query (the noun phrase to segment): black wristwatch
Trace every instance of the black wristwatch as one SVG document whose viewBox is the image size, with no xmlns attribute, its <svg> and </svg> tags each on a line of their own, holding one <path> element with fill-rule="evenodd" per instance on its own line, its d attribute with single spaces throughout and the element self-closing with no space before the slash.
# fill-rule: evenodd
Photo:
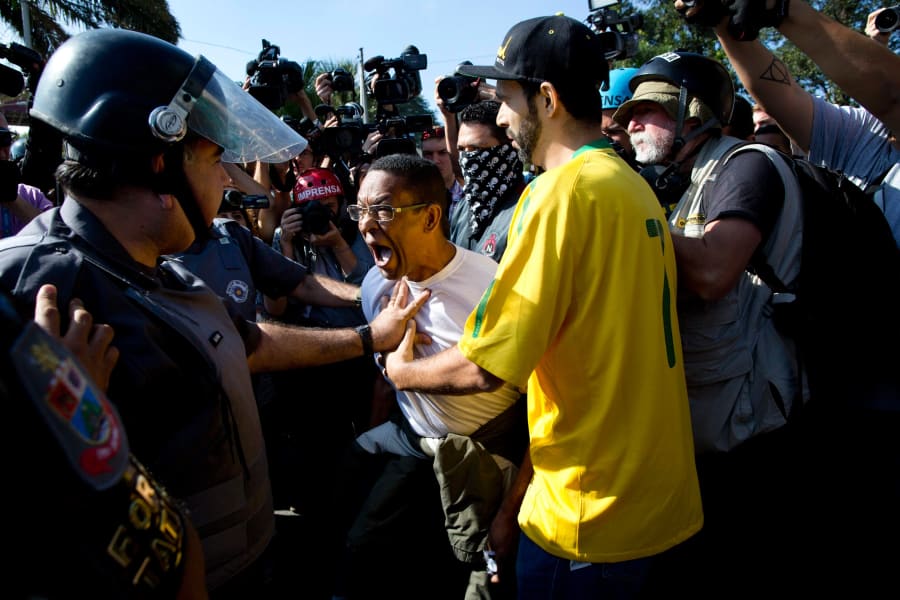
<svg viewBox="0 0 900 600">
<path fill-rule="evenodd" d="M 370 326 L 367 324 L 356 327 L 355 330 L 361 340 L 363 348 L 363 356 L 374 354 L 374 344 Z"/>
</svg>

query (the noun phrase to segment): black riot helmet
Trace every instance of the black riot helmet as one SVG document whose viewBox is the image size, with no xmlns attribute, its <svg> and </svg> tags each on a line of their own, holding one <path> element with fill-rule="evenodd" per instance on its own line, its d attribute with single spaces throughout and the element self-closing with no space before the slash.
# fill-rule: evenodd
<svg viewBox="0 0 900 600">
<path fill-rule="evenodd" d="M 66 158 L 91 167 L 119 173 L 134 173 L 154 155 L 165 153 L 165 172 L 152 176 L 146 183 L 159 193 L 171 193 L 179 200 L 197 236 L 205 235 L 209 226 L 205 221 L 187 183 L 182 164 L 182 142 L 189 133 L 211 141 L 224 149 L 222 160 L 226 162 L 284 162 L 303 152 L 307 141 L 201 56 L 195 58 L 170 43 L 148 35 L 121 29 L 98 29 L 84 32 L 69 39 L 49 59 L 38 83 L 30 116 L 58 131 L 66 143 Z"/>
<path fill-rule="evenodd" d="M 114 155 L 158 152 L 183 139 L 188 130 L 223 147 L 225 162 L 265 161 L 285 162 L 305 149 L 305 140 L 201 56 L 195 58 L 173 45 L 152 36 L 120 29 L 97 29 L 78 34 L 63 44 L 49 59 L 37 87 L 30 116 L 60 131 L 66 140 L 80 150 Z"/>
<path fill-rule="evenodd" d="M 733 110 L 735 93 L 733 81 L 725 67 L 718 62 L 701 54 L 679 51 L 656 56 L 644 64 L 628 83 L 632 93 L 642 81 L 667 81 L 677 87 L 685 89 L 687 93 L 703 102 L 712 112 L 721 125 L 729 124 Z"/>
</svg>

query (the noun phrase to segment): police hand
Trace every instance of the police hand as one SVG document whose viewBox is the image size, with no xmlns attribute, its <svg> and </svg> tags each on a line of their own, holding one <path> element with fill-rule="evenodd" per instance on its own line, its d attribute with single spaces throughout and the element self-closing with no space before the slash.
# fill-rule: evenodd
<svg viewBox="0 0 900 600">
<path fill-rule="evenodd" d="M 674 4 L 675 9 L 685 20 L 688 24 L 708 27 L 712 27 L 716 25 L 728 14 L 720 0 L 676 0 Z"/>
<path fill-rule="evenodd" d="M 62 341 L 63 345 L 75 355 L 98 386 L 105 391 L 108 387 L 110 376 L 119 356 L 118 349 L 110 345 L 114 336 L 113 328 L 106 324 L 94 325 L 92 316 L 84 307 L 80 300 L 74 299 L 70 302 L 69 309 L 70 325 L 64 337 L 60 333 L 60 315 L 58 307 L 57 289 L 53 285 L 45 284 L 38 291 L 36 299 L 34 320 L 41 328 Z"/>
<path fill-rule="evenodd" d="M 411 298 L 411 294 L 405 278 L 395 284 L 390 298 L 383 302 L 383 309 L 370 324 L 373 341 L 374 350 L 378 352 L 385 352 L 397 348 L 399 343 L 409 337 L 409 356 L 412 361 L 412 343 L 431 343 L 430 337 L 423 334 L 416 338 L 413 317 L 419 309 L 430 297 L 430 291 L 426 290 L 417 298 Z M 407 331 L 407 322 L 413 322 L 412 335 Z"/>
</svg>

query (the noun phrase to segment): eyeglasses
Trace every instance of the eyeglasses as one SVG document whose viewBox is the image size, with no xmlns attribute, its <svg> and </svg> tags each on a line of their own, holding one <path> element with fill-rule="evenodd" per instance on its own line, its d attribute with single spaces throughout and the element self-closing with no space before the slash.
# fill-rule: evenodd
<svg viewBox="0 0 900 600">
<path fill-rule="evenodd" d="M 445 136 L 445 130 L 443 126 L 438 126 L 426 131 L 422 133 L 422 141 L 424 141 L 433 138 L 443 139 Z"/>
<path fill-rule="evenodd" d="M 371 216 L 378 222 L 381 223 L 392 221 L 396 214 L 408 210 L 418 209 L 429 205 L 429 203 L 421 203 L 412 205 L 399 207 L 388 205 L 363 206 L 356 204 L 347 205 L 347 209 L 350 219 L 354 221 L 360 221 L 366 213 Z"/>
</svg>

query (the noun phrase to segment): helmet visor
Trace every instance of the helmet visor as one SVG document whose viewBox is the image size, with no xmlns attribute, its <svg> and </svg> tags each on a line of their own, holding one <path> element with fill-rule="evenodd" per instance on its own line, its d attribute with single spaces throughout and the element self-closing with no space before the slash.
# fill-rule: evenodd
<svg viewBox="0 0 900 600">
<path fill-rule="evenodd" d="M 268 109 L 220 71 L 216 69 L 191 109 L 187 119 L 187 125 L 190 130 L 224 148 L 223 161 L 232 163 L 258 161 L 272 163 L 285 162 L 301 154 L 307 146 L 307 141 Z"/>
</svg>

